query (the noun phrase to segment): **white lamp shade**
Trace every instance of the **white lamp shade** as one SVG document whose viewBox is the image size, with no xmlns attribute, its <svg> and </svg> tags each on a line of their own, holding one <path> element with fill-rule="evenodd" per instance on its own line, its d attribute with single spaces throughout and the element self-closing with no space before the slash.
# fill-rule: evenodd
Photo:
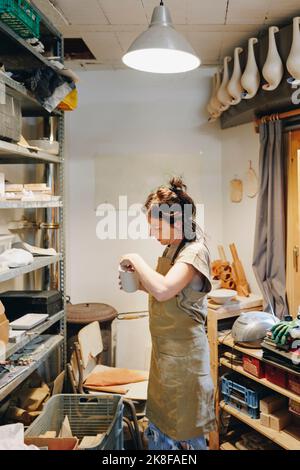
<svg viewBox="0 0 300 470">
<path fill-rule="evenodd" d="M 200 64 L 200 60 L 187 40 L 179 33 L 173 27 L 169 11 L 166 6 L 159 6 L 154 9 L 151 22 L 148 30 L 142 33 L 133 43 L 122 59 L 125 64 L 130 67 L 141 71 L 166 74 L 167 73 L 177 73 L 186 72 L 197 68 Z"/>
</svg>

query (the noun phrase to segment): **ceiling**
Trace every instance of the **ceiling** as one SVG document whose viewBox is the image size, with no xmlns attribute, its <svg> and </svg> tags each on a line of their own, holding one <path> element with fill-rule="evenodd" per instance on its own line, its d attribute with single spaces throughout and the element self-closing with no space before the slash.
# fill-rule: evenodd
<svg viewBox="0 0 300 470">
<path fill-rule="evenodd" d="M 186 36 L 201 59 L 203 65 L 218 65 L 225 54 L 231 53 L 233 48 L 244 42 L 247 38 L 270 25 L 278 25 L 285 24 L 294 16 L 300 16 L 300 4 L 298 0 L 165 0 L 165 3 L 170 9 L 175 27 Z M 159 0 L 32 0 L 53 22 L 66 37 L 75 38 L 79 37 L 83 39 L 95 57 L 95 60 L 73 62 L 73 67 L 87 69 L 112 69 L 124 67 L 120 59 L 137 35 L 146 29 L 150 21 L 153 8 L 159 4 Z"/>
</svg>

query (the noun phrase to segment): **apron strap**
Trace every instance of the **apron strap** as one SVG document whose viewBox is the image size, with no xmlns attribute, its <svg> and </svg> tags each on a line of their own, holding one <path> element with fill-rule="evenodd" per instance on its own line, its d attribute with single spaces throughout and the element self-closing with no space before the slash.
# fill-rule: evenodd
<svg viewBox="0 0 300 470">
<path fill-rule="evenodd" d="M 180 252 L 188 242 L 185 238 L 183 238 L 177 248 L 173 256 L 171 261 L 171 265 L 174 265 L 176 259 Z"/>
</svg>

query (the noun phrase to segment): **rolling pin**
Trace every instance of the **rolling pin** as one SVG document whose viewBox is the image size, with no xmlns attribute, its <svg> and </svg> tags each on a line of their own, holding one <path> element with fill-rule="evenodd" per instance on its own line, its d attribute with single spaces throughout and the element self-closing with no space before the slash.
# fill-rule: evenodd
<svg viewBox="0 0 300 470">
<path fill-rule="evenodd" d="M 237 250 L 234 243 L 233 243 L 231 244 L 230 245 L 230 249 L 233 259 L 233 265 L 234 273 L 236 277 L 236 283 L 238 294 L 242 296 L 248 297 L 250 293 L 250 291 L 248 283 L 245 274 L 243 266 L 238 256 Z"/>
</svg>

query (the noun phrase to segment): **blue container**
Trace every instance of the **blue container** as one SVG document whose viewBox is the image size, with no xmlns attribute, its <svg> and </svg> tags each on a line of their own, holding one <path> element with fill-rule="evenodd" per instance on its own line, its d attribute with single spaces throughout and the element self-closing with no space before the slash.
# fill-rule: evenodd
<svg viewBox="0 0 300 470">
<path fill-rule="evenodd" d="M 230 405 L 247 414 L 254 419 L 258 419 L 260 414 L 259 405 L 261 399 L 268 395 L 268 390 L 258 384 L 254 384 L 237 374 L 233 374 L 227 373 L 222 378 L 221 390 L 225 403 Z"/>
</svg>

